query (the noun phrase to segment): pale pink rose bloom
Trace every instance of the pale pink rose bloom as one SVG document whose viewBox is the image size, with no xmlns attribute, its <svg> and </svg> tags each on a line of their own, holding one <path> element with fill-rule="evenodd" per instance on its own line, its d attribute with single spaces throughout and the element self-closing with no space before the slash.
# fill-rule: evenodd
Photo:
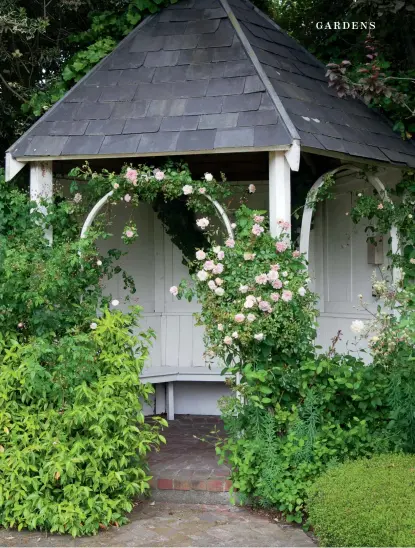
<svg viewBox="0 0 415 548">
<path fill-rule="evenodd" d="M 262 301 L 260 302 L 259 302 L 258 306 L 261 311 L 269 313 L 272 312 L 272 309 L 269 302 L 267 301 Z"/>
<path fill-rule="evenodd" d="M 218 324 L 217 327 L 218 331 L 223 331 L 224 327 L 223 324 Z"/>
<path fill-rule="evenodd" d="M 254 295 L 248 295 L 246 298 L 244 305 L 245 308 L 252 308 L 256 305 L 257 301 Z"/>
<path fill-rule="evenodd" d="M 249 289 L 248 285 L 240 285 L 239 290 L 242 293 L 247 293 L 247 292 Z"/>
<path fill-rule="evenodd" d="M 213 175 L 211 173 L 207 172 L 204 175 L 204 177 L 207 182 L 211 182 L 213 179 Z"/>
<path fill-rule="evenodd" d="M 239 313 L 234 316 L 234 318 L 235 322 L 240 323 L 242 323 L 245 319 L 245 315 L 243 313 Z"/>
<path fill-rule="evenodd" d="M 288 272 L 287 271 L 283 271 L 282 274 L 283 277 L 288 277 Z"/>
<path fill-rule="evenodd" d="M 198 250 L 196 253 L 196 259 L 202 261 L 200 260 L 204 260 L 206 257 L 206 253 L 202 250 Z"/>
<path fill-rule="evenodd" d="M 221 287 L 219 287 L 215 289 L 215 294 L 219 296 L 223 296 L 225 292 L 223 288 Z"/>
<path fill-rule="evenodd" d="M 264 216 L 259 215 L 255 215 L 254 218 L 255 223 L 262 223 L 264 220 Z"/>
<path fill-rule="evenodd" d="M 197 273 L 197 278 L 201 281 L 206 281 L 208 277 L 208 273 L 206 271 L 202 270 Z"/>
<path fill-rule="evenodd" d="M 256 255 L 257 254 L 253 253 L 245 252 L 243 256 L 246 261 L 250 260 L 254 260 Z"/>
<path fill-rule="evenodd" d="M 254 337 L 257 341 L 261 341 L 265 338 L 264 337 L 263 333 L 257 333 L 259 334 L 255 334 Z"/>
<path fill-rule="evenodd" d="M 97 329 L 97 323 L 93 322 L 90 324 L 90 329 L 94 330 Z"/>
<path fill-rule="evenodd" d="M 235 242 L 232 238 L 228 238 L 230 239 L 227 239 L 225 243 L 226 247 L 230 248 L 234 248 L 235 244 Z"/>
<path fill-rule="evenodd" d="M 275 289 L 279 289 L 281 288 L 283 284 L 282 284 L 281 280 L 278 279 L 276 280 L 272 283 L 272 287 Z"/>
<path fill-rule="evenodd" d="M 279 278 L 279 274 L 277 270 L 270 270 L 272 271 L 268 272 L 267 277 L 268 281 L 272 282 L 278 279 Z"/>
<path fill-rule="evenodd" d="M 209 260 L 205 262 L 203 266 L 204 270 L 209 271 L 213 270 L 215 263 L 211 260 Z"/>
<path fill-rule="evenodd" d="M 296 250 L 292 253 L 293 258 L 297 258 L 300 257 L 301 253 L 300 255 L 300 251 Z"/>
<path fill-rule="evenodd" d="M 184 185 L 182 189 L 184 195 L 189 195 L 193 193 L 193 187 L 190 185 Z"/>
<path fill-rule="evenodd" d="M 280 297 L 278 293 L 273 293 L 270 295 L 271 301 L 272 299 L 275 303 L 276 302 L 278 301 Z"/>
<path fill-rule="evenodd" d="M 286 243 L 284 242 L 277 242 L 276 245 L 276 251 L 279 252 L 284 252 L 287 248 L 288 247 Z"/>
<path fill-rule="evenodd" d="M 170 291 L 170 292 L 173 296 L 177 296 L 178 294 L 178 290 L 177 286 L 172 286 L 169 291 Z"/>
<path fill-rule="evenodd" d="M 128 203 L 129 202 L 131 201 L 131 196 L 128 194 L 127 193 L 124 197 L 124 201 Z"/>
<path fill-rule="evenodd" d="M 17 326 L 19 328 L 23 328 L 24 326 L 23 322 L 19 322 Z"/>
<path fill-rule="evenodd" d="M 256 300 L 258 303 L 262 301 L 262 297 L 260 296 L 261 297 L 257 297 Z"/>
<path fill-rule="evenodd" d="M 250 184 L 248 187 L 249 194 L 250 193 L 255 193 L 256 189 L 255 185 L 254 184 Z"/>
<path fill-rule="evenodd" d="M 237 226 L 236 223 L 232 223 L 231 226 L 232 229 L 236 229 Z"/>
<path fill-rule="evenodd" d="M 225 255 L 224 251 L 220 250 L 219 252 L 218 250 L 217 257 L 219 260 L 223 260 L 225 256 Z"/>
<path fill-rule="evenodd" d="M 264 232 L 264 228 L 260 225 L 258 224 L 254 224 L 252 229 L 252 233 L 257 236 L 259 236 Z"/>
<path fill-rule="evenodd" d="M 267 275 L 268 274 L 261 274 L 255 277 L 255 282 L 258 284 L 262 285 L 266 284 L 268 280 Z"/>
<path fill-rule="evenodd" d="M 384 207 L 382 203 L 380 203 L 377 207 L 378 210 L 382 210 Z"/>
<path fill-rule="evenodd" d="M 82 200 L 82 195 L 80 193 L 76 193 L 73 200 L 76 203 L 80 203 Z"/>
<path fill-rule="evenodd" d="M 303 297 L 303 295 L 304 297 L 306 293 L 306 289 L 304 287 L 300 287 L 298 290 L 298 294 Z"/>
<path fill-rule="evenodd" d="M 231 337 L 229 336 L 225 336 L 223 340 L 226 345 L 231 345 L 232 343 L 233 342 Z"/>
<path fill-rule="evenodd" d="M 415 264 L 415 258 L 411 258 L 410 261 L 411 264 Z"/>
<path fill-rule="evenodd" d="M 119 187 L 119 184 L 118 183 L 114 183 L 113 186 L 113 187 L 116 191 Z"/>
<path fill-rule="evenodd" d="M 221 286 L 223 284 L 223 280 L 221 278 L 217 278 L 216 277 L 215 282 L 218 286 Z"/>
<path fill-rule="evenodd" d="M 289 290 L 284 290 L 282 293 L 282 297 L 281 297 L 283 301 L 288 302 L 292 300 L 292 296 L 293 296 L 291 291 Z"/>
<path fill-rule="evenodd" d="M 206 218 L 201 218 L 196 221 L 197 226 L 202 229 L 206 229 L 209 224 L 209 220 Z"/>
<path fill-rule="evenodd" d="M 251 313 L 247 315 L 247 318 L 248 322 L 252 323 L 256 318 L 257 317 L 253 314 Z"/>
<path fill-rule="evenodd" d="M 214 281 L 212 280 L 211 279 L 208 283 L 208 285 L 209 289 L 214 290 L 215 290 L 217 286 L 216 285 Z"/>
<path fill-rule="evenodd" d="M 284 230 L 288 230 L 291 226 L 291 224 L 287 221 L 282 220 L 284 219 L 279 219 L 277 222 L 278 225 Z"/>
<path fill-rule="evenodd" d="M 235 330 L 232 334 L 232 338 L 236 339 L 238 338 L 238 334 Z"/>
<path fill-rule="evenodd" d="M 205 187 L 201 187 L 200 189 L 199 187 L 199 194 L 205 195 L 204 194 L 206 193 L 206 189 Z"/>
<path fill-rule="evenodd" d="M 216 254 L 218 254 L 221 249 L 221 247 L 219 246 L 216 246 L 212 247 L 213 252 Z"/>
<path fill-rule="evenodd" d="M 135 185 L 137 181 L 137 178 L 138 174 L 136 170 L 129 168 L 128 167 L 125 176 L 126 179 Z"/>
<path fill-rule="evenodd" d="M 132 230 L 128 230 L 125 232 L 125 236 L 128 238 L 132 238 L 134 236 L 134 232 Z"/>
<path fill-rule="evenodd" d="M 159 170 L 155 173 L 155 176 L 156 180 L 161 181 L 165 178 L 165 173 L 163 171 Z"/>
<path fill-rule="evenodd" d="M 221 263 L 219 263 L 215 265 L 212 271 L 214 275 L 215 274 L 221 274 L 223 272 L 224 268 L 223 264 Z"/>
<path fill-rule="evenodd" d="M 274 271 L 274 270 L 277 271 L 280 269 L 280 265 L 278 264 L 273 264 L 275 265 L 270 265 L 270 269 Z"/>
</svg>

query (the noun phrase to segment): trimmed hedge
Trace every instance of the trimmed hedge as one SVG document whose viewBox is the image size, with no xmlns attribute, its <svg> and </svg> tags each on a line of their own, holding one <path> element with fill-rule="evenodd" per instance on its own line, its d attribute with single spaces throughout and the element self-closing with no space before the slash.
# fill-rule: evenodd
<svg viewBox="0 0 415 548">
<path fill-rule="evenodd" d="M 415 546 L 415 455 L 385 454 L 371 458 L 348 462 L 330 470 L 318 478 L 310 490 L 308 504 L 309 520 L 322 546 Z"/>
</svg>

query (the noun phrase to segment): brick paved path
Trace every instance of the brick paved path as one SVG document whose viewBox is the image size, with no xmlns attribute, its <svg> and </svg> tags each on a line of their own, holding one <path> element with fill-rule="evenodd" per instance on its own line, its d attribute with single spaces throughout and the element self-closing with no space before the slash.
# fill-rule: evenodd
<svg viewBox="0 0 415 548">
<path fill-rule="evenodd" d="M 49 535 L 33 532 L 21 532 L 0 530 L 0 547 L 7 547 L 98 547 L 102 546 L 109 547 L 115 546 L 120 547 L 174 547 L 178 546 L 217 547 L 314 547 L 313 541 L 300 529 L 289 525 L 280 525 L 264 517 L 244 509 L 220 505 L 199 505 L 143 502 L 137 505 L 131 516 L 131 522 L 120 528 L 112 528 L 95 536 L 76 539 L 66 536 Z"/>
</svg>

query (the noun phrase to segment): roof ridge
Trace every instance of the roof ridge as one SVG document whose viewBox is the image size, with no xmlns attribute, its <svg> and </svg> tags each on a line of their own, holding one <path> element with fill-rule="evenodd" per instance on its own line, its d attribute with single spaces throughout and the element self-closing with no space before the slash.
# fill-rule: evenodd
<svg viewBox="0 0 415 548">
<path fill-rule="evenodd" d="M 12 152 L 12 149 L 16 147 L 26 135 L 43 122 L 44 117 L 58 108 L 68 95 L 72 93 L 76 89 L 81 86 L 83 82 L 99 69 L 118 48 L 120 46 L 126 43 L 134 37 L 137 32 L 157 15 L 157 13 L 146 16 L 128 35 L 118 42 L 112 51 L 104 57 L 77 82 L 57 101 L 28 128 L 5 152 Z"/>
<path fill-rule="evenodd" d="M 263 84 L 280 116 L 282 121 L 290 136 L 294 140 L 300 141 L 300 136 L 296 129 L 294 124 L 289 116 L 278 95 L 271 83 L 249 41 L 240 25 L 238 20 L 228 2 L 228 0 L 219 0 L 229 19 L 249 58 L 253 64 L 259 77 Z"/>
</svg>

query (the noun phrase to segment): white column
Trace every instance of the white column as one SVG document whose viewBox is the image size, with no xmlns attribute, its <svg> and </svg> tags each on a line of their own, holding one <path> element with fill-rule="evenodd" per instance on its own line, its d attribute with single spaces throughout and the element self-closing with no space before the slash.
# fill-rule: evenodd
<svg viewBox="0 0 415 548">
<path fill-rule="evenodd" d="M 166 404 L 167 410 L 167 419 L 170 420 L 174 420 L 175 416 L 174 403 L 174 383 L 172 382 L 168 382 L 167 385 Z"/>
<path fill-rule="evenodd" d="M 39 203 L 43 200 L 52 201 L 53 193 L 53 184 L 52 161 L 48 162 L 33 162 L 30 166 L 30 199 Z M 45 230 L 45 236 L 51 244 L 52 242 L 52 227 L 47 227 Z M 46 213 L 46 207 L 39 205 L 38 210 L 43 213 Z"/>
<path fill-rule="evenodd" d="M 272 237 L 280 235 L 280 230 L 276 222 L 280 220 L 291 222 L 291 199 L 290 176 L 290 168 L 287 160 L 284 151 L 271 151 L 269 154 L 269 208 L 270 230 Z M 291 230 L 285 232 L 291 236 Z"/>
</svg>

